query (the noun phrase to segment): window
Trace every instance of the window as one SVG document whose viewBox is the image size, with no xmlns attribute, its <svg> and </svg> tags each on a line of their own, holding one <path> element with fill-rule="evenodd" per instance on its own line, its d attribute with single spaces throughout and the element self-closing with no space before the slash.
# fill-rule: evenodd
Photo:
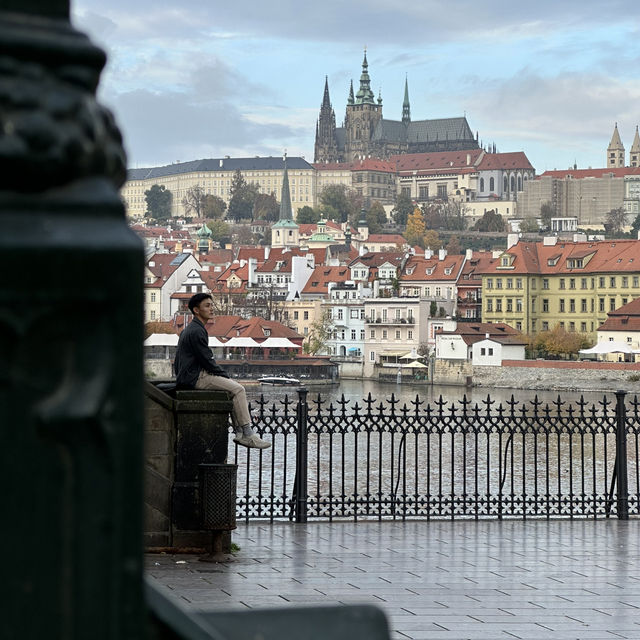
<svg viewBox="0 0 640 640">
<path fill-rule="evenodd" d="M 485 356 L 486 354 L 486 350 L 483 346 L 480 350 L 480 354 L 481 356 Z"/>
<path fill-rule="evenodd" d="M 512 312 L 513 310 L 513 299 L 511 298 L 507 298 L 506 303 L 506 311 L 508 312 Z"/>
<path fill-rule="evenodd" d="M 565 279 L 563 278 L 561 278 L 559 282 L 559 289 L 564 290 L 565 288 Z"/>
<path fill-rule="evenodd" d="M 536 312 L 536 297 L 533 297 L 531 300 L 531 312 L 534 313 Z"/>
<path fill-rule="evenodd" d="M 581 289 L 587 289 L 587 278 L 581 278 Z"/>
<path fill-rule="evenodd" d="M 156 293 L 154 292 L 153 291 L 150 295 L 150 302 L 156 302 Z"/>
<path fill-rule="evenodd" d="M 407 334 L 407 338 L 408 340 L 412 340 L 413 338 L 413 332 L 412 330 L 408 330 Z"/>
<path fill-rule="evenodd" d="M 309 313 L 308 311 L 304 311 L 303 314 L 303 318 L 304 320 L 308 320 L 309 318 Z"/>
<path fill-rule="evenodd" d="M 357 337 L 356 339 L 357 334 L 355 329 L 351 329 L 351 340 L 354 341 L 357 339 Z"/>
<path fill-rule="evenodd" d="M 516 329 L 519 331 L 523 330 L 522 329 L 522 322 L 518 321 L 516 323 Z"/>
<path fill-rule="evenodd" d="M 586 333 L 587 329 L 587 323 L 585 322 L 581 322 L 580 330 L 582 333 Z"/>
<path fill-rule="evenodd" d="M 611 297 L 609 301 L 609 307 L 610 311 L 614 311 L 616 308 L 616 299 L 615 297 Z"/>
<path fill-rule="evenodd" d="M 516 288 L 518 289 L 522 289 L 523 287 L 523 282 L 522 278 L 517 278 L 516 281 Z"/>
<path fill-rule="evenodd" d="M 353 319 L 358 319 L 359 315 L 358 309 L 351 309 L 350 312 L 350 318 Z"/>
<path fill-rule="evenodd" d="M 492 278 L 488 278 L 487 281 L 487 289 L 492 289 L 493 287 L 493 280 Z"/>
<path fill-rule="evenodd" d="M 605 298 L 599 298 L 599 312 L 604 312 L 605 310 Z"/>
<path fill-rule="evenodd" d="M 516 312 L 521 313 L 522 313 L 523 309 L 523 303 L 522 298 L 517 298 L 516 301 Z"/>
<path fill-rule="evenodd" d="M 569 331 L 571 332 L 575 332 L 575 322 L 570 322 L 569 325 Z"/>
<path fill-rule="evenodd" d="M 573 298 L 569 300 L 569 312 L 571 313 L 575 313 L 576 308 L 575 305 L 575 298 L 574 300 Z"/>
<path fill-rule="evenodd" d="M 610 277 L 610 288 L 616 288 L 616 277 L 614 276 L 615 277 Z"/>
<path fill-rule="evenodd" d="M 299 312 L 298 311 L 294 311 L 294 320 L 298 320 L 299 316 Z"/>
<path fill-rule="evenodd" d="M 560 328 L 565 329 L 565 322 L 562 321 L 560 322 L 559 323 Z"/>
<path fill-rule="evenodd" d="M 369 354 L 370 363 L 371 362 L 375 362 L 376 356 L 374 351 L 371 351 Z"/>
<path fill-rule="evenodd" d="M 309 329 L 306 325 L 303 329 L 303 335 L 307 336 L 309 331 Z"/>
<path fill-rule="evenodd" d="M 575 289 L 576 287 L 576 282 L 575 278 L 570 278 L 569 283 L 569 288 L 571 289 Z"/>
<path fill-rule="evenodd" d="M 583 299 L 585 298 L 581 299 L 581 311 L 582 313 L 586 313 L 587 311 L 587 299 Z"/>
<path fill-rule="evenodd" d="M 489 298 L 488 298 L 486 302 L 487 302 L 486 308 L 487 312 L 493 312 L 493 299 Z"/>
<path fill-rule="evenodd" d="M 627 288 L 629 286 L 628 283 L 628 278 L 629 277 L 625 276 L 623 277 L 622 278 L 622 286 L 623 288 Z"/>
<path fill-rule="evenodd" d="M 400 340 L 401 338 L 401 332 L 400 330 L 396 330 L 395 333 L 395 338 L 396 340 Z"/>
<path fill-rule="evenodd" d="M 447 185 L 445 184 L 443 185 L 437 185 L 437 195 L 439 199 L 447 200 Z"/>
<path fill-rule="evenodd" d="M 502 312 L 502 300 L 503 299 L 500 298 L 496 299 L 496 312 Z"/>
<path fill-rule="evenodd" d="M 548 331 L 549 329 L 549 325 L 547 321 L 543 321 L 542 324 L 542 331 Z"/>
<path fill-rule="evenodd" d="M 387 330 L 383 330 L 382 333 L 382 339 L 385 340 L 388 338 L 388 332 Z"/>
<path fill-rule="evenodd" d="M 370 339 L 375 339 L 376 337 L 376 332 L 373 328 L 371 331 L 370 329 Z"/>
<path fill-rule="evenodd" d="M 340 307 L 337 311 L 337 319 L 339 320 L 343 320 L 343 309 L 341 308 Z"/>
<path fill-rule="evenodd" d="M 545 289 L 549 289 L 549 279 L 545 278 L 543 278 L 542 281 L 542 288 Z"/>
<path fill-rule="evenodd" d="M 490 192 L 494 192 L 495 190 L 495 181 L 494 177 L 491 177 L 489 181 L 489 190 Z"/>
<path fill-rule="evenodd" d="M 365 331 L 366 330 L 362 329 L 360 331 L 360 340 L 363 341 L 365 340 Z"/>
<path fill-rule="evenodd" d="M 621 298 L 621 306 L 623 306 L 627 304 L 628 300 L 626 297 L 622 297 L 624 298 Z"/>
<path fill-rule="evenodd" d="M 565 299 L 560 299 L 559 302 L 559 312 L 565 312 Z"/>
<path fill-rule="evenodd" d="M 496 288 L 498 289 L 502 289 L 502 280 L 503 279 L 499 278 L 497 279 L 496 280 Z"/>
<path fill-rule="evenodd" d="M 151 310 L 150 313 L 150 318 L 151 320 L 155 320 L 156 318 L 156 314 L 155 310 Z"/>
<path fill-rule="evenodd" d="M 400 320 L 401 316 L 401 309 L 397 308 L 396 310 L 395 308 L 395 318 L 396 320 Z"/>
<path fill-rule="evenodd" d="M 531 288 L 535 290 L 537 287 L 537 281 L 534 277 L 531 281 Z"/>
<path fill-rule="evenodd" d="M 605 278 L 603 277 L 599 277 L 599 287 L 601 288 L 605 288 Z"/>
<path fill-rule="evenodd" d="M 494 350 L 493 348 L 488 348 L 488 354 L 489 356 L 493 356 Z"/>
<path fill-rule="evenodd" d="M 513 279 L 511 278 L 507 278 L 506 281 L 506 288 L 508 289 L 512 289 L 513 287 Z"/>
<path fill-rule="evenodd" d="M 631 285 L 635 288 L 638 288 L 640 285 L 640 277 L 638 276 L 633 276 L 633 281 L 632 279 L 633 284 Z"/>
</svg>

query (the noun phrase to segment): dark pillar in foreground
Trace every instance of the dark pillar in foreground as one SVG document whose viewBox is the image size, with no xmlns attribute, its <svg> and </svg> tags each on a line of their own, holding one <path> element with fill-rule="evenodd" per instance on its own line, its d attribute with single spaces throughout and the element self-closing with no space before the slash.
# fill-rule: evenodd
<svg viewBox="0 0 640 640">
<path fill-rule="evenodd" d="M 135 638 L 142 636 L 141 560 L 142 360 L 142 247 L 128 228 L 117 190 L 125 178 L 125 161 L 119 134 L 109 113 L 95 102 L 95 91 L 105 59 L 103 53 L 70 27 L 66 0 L 7 0 L 0 10 L 0 379 L 0 458 L 3 475 L 2 505 L 3 543 L 0 634 L 4 639 Z"/>
</svg>

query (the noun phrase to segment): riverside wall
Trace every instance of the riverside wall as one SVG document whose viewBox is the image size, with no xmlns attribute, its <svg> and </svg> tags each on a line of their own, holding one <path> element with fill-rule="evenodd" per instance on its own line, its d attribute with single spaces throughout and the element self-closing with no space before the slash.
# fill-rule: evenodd
<svg viewBox="0 0 640 640">
<path fill-rule="evenodd" d="M 531 390 L 602 391 L 608 392 L 620 389 L 632 393 L 640 393 L 640 363 L 573 362 L 533 360 L 529 361 L 503 361 L 502 366 L 472 366 L 473 386 L 500 388 L 527 389 Z"/>
</svg>

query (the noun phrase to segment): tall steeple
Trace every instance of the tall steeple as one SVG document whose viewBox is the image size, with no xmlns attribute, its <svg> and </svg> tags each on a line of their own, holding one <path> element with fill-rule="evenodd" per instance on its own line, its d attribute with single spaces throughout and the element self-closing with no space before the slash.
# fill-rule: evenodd
<svg viewBox="0 0 640 640">
<path fill-rule="evenodd" d="M 374 94 L 370 86 L 370 78 L 368 72 L 368 63 L 365 49 L 363 62 L 362 65 L 362 73 L 360 79 L 360 87 L 356 95 L 356 104 L 374 104 Z"/>
<path fill-rule="evenodd" d="M 350 88 L 349 95 L 347 103 L 349 105 L 354 105 L 355 103 L 353 85 L 353 80 L 351 80 L 350 84 Z"/>
<path fill-rule="evenodd" d="M 624 147 L 621 140 L 616 123 L 615 124 L 614 131 L 609 145 L 607 151 L 607 168 L 619 168 L 625 166 L 625 156 Z"/>
<path fill-rule="evenodd" d="M 325 83 L 322 103 L 316 129 L 316 135 L 314 153 L 314 162 L 334 162 L 338 161 L 338 153 L 336 132 L 335 113 L 332 107 L 330 99 L 328 83 L 328 77 L 325 77 Z"/>
<path fill-rule="evenodd" d="M 298 246 L 299 242 L 299 226 L 293 219 L 288 173 L 285 153 L 283 160 L 284 162 L 284 168 L 281 195 L 279 218 L 271 227 L 272 247 L 281 247 Z"/>
<path fill-rule="evenodd" d="M 405 78 L 405 83 L 404 98 L 402 110 L 402 121 L 405 125 L 409 124 L 411 120 L 410 111 L 410 107 L 408 87 L 408 77 Z"/>
<path fill-rule="evenodd" d="M 286 153 L 284 156 L 284 169 L 281 193 L 281 197 L 279 217 L 279 221 L 292 221 L 293 219 L 288 172 L 286 161 Z"/>
<path fill-rule="evenodd" d="M 640 167 L 640 137 L 638 127 L 637 125 L 632 146 L 630 152 L 630 159 L 629 166 L 634 167 Z"/>
</svg>

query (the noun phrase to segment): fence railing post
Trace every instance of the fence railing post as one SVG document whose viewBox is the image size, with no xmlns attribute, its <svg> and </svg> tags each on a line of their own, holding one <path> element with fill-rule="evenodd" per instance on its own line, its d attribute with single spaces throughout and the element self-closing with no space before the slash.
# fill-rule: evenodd
<svg viewBox="0 0 640 640">
<path fill-rule="evenodd" d="M 619 390 L 615 394 L 617 399 L 616 410 L 616 447 L 615 470 L 617 482 L 617 514 L 619 519 L 625 520 L 629 520 L 628 501 L 627 449 L 627 433 L 626 422 L 625 391 Z"/>
<path fill-rule="evenodd" d="M 308 415 L 307 396 L 308 390 L 303 387 L 297 388 L 298 394 L 297 417 L 296 444 L 296 481 L 294 489 L 296 518 L 295 519 L 297 523 L 307 523 L 307 490 L 308 436 L 307 430 L 308 428 Z"/>
</svg>

